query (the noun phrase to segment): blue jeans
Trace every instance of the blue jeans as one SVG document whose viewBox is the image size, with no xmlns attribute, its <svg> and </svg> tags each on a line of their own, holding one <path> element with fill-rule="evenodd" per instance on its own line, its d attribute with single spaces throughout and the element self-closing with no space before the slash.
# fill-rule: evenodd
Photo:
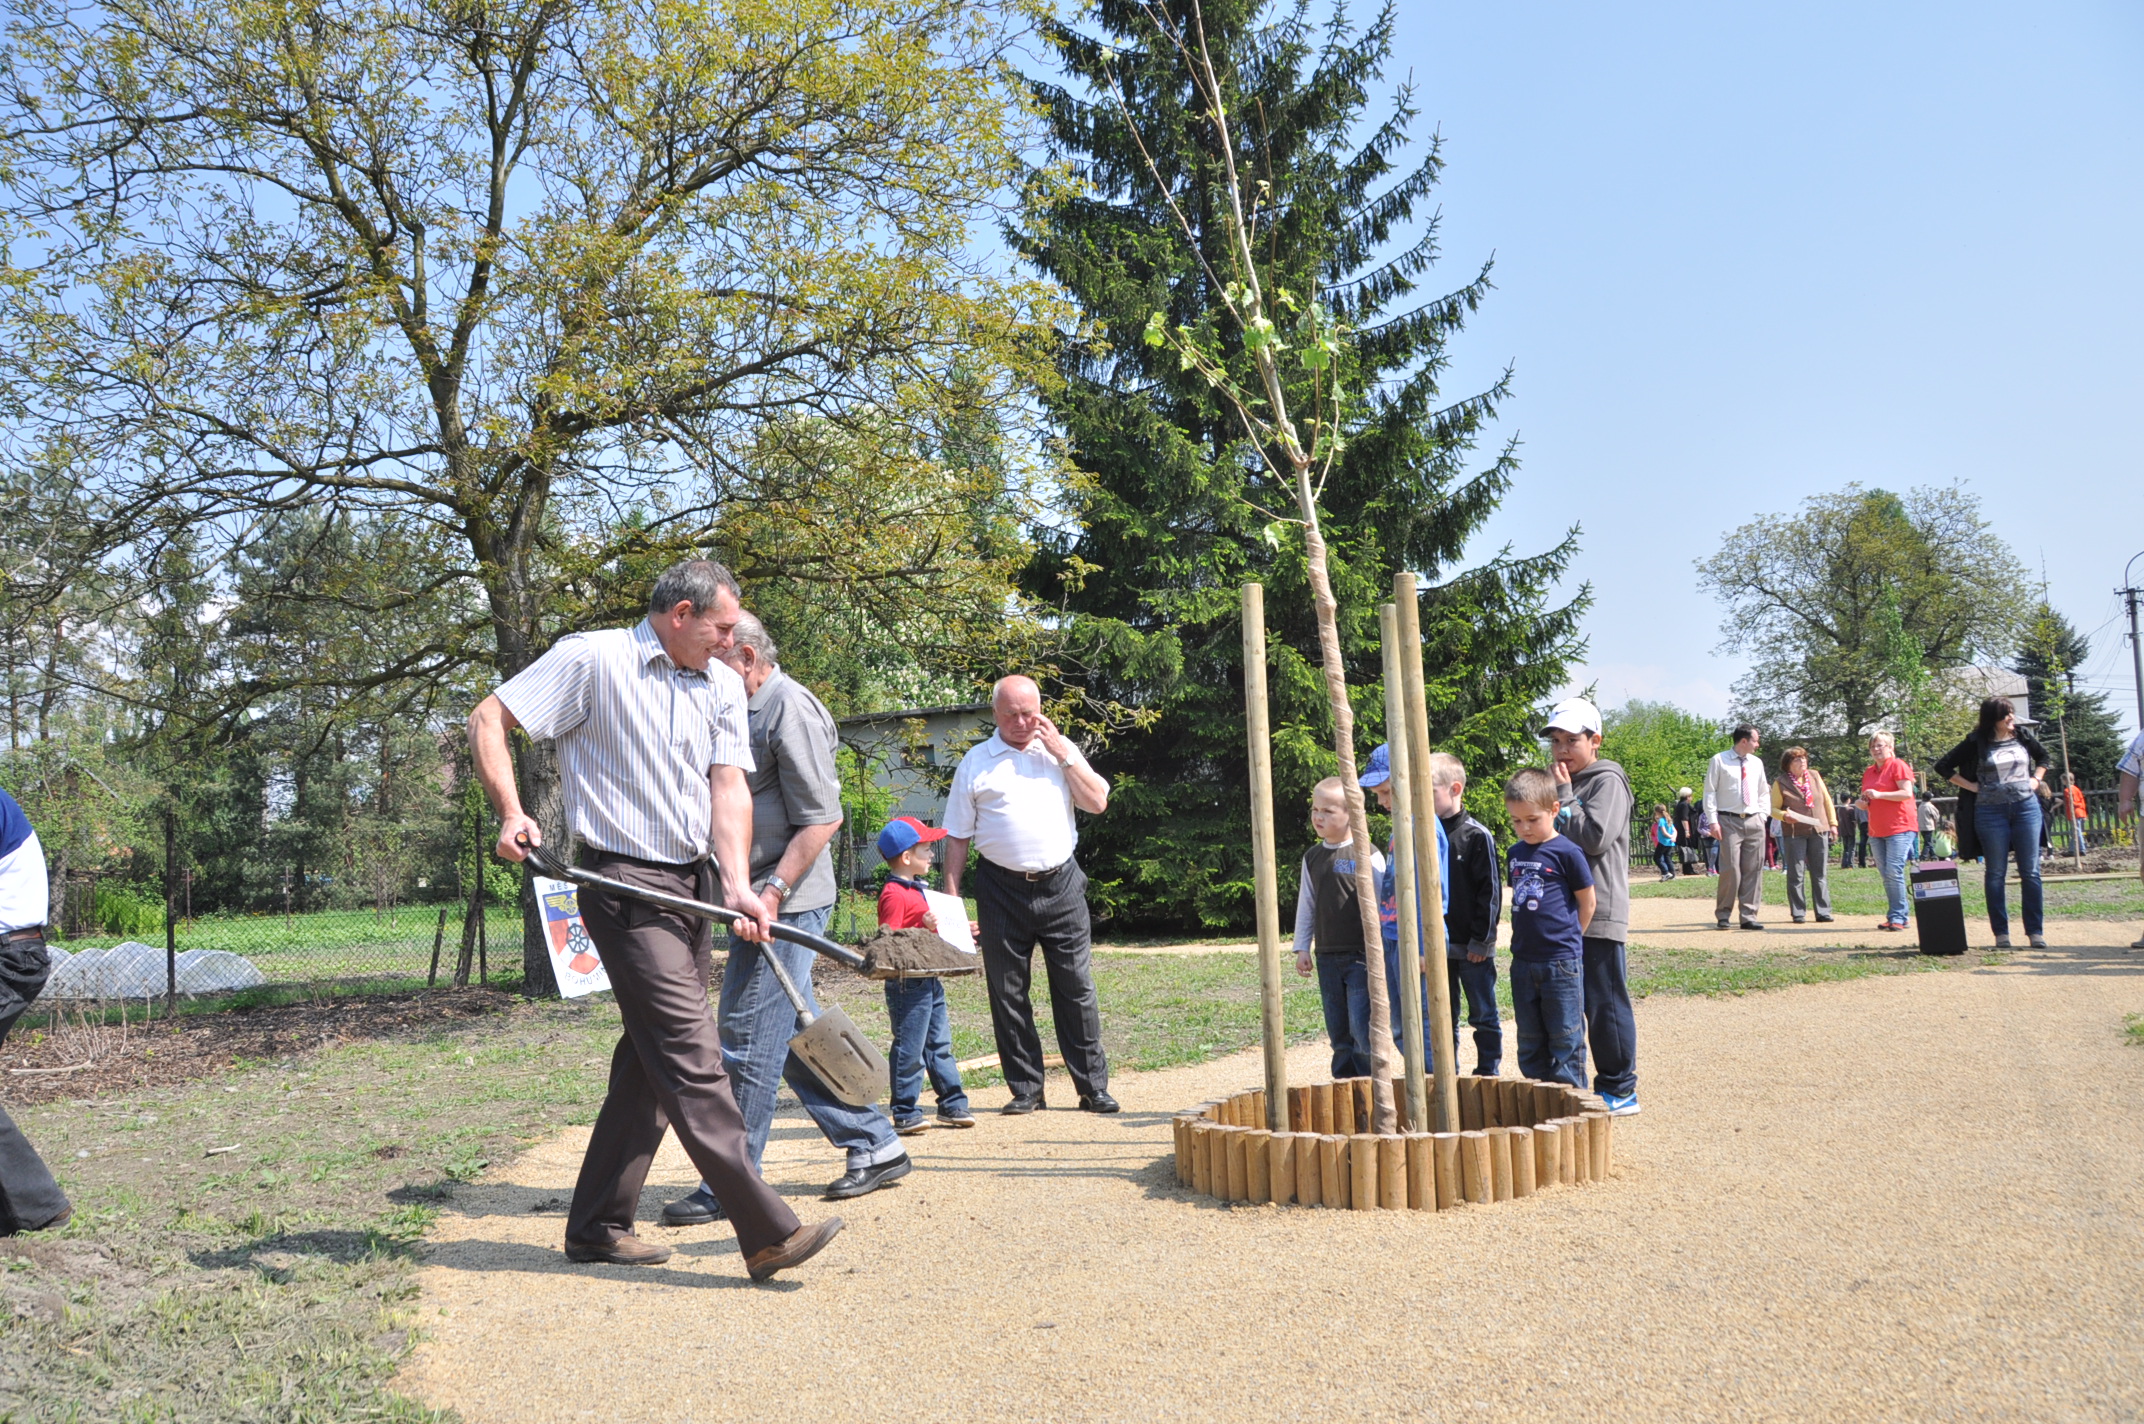
<svg viewBox="0 0 2144 1424">
<path fill-rule="evenodd" d="M 2042 810 L 2036 797 L 2029 796 L 2019 801 L 1991 806 L 1982 800 L 1975 805 L 1975 823 L 1984 857 L 1984 888 L 1991 930 L 2000 937 L 2009 933 L 2005 880 L 2008 858 L 2014 854 L 2018 864 L 2025 931 L 2029 935 L 2043 934 L 2043 891 L 2039 865 Z"/>
<path fill-rule="evenodd" d="M 1404 1052 L 1404 1022 L 1398 997 L 1401 986 L 1398 945 L 1395 941 L 1385 943 L 1386 982 L 1391 1030 L 1395 1044 Z M 1421 1020 L 1424 1036 L 1424 1058 L 1426 1070 L 1433 1066 L 1436 1041 L 1433 1027 L 1434 1019 L 1429 1006 L 1428 982 L 1426 976 L 1421 981 Z"/>
<path fill-rule="evenodd" d="M 1365 959 L 1359 954 L 1316 954 L 1314 958 L 1327 1031 L 1332 1045 L 1332 1076 L 1334 1080 L 1371 1075 L 1368 1001 Z"/>
<path fill-rule="evenodd" d="M 1574 955 L 1550 961 L 1513 960 L 1510 970 L 1516 1020 L 1518 1061 L 1521 1075 L 1531 1079 L 1562 1082 L 1584 1090 L 1586 1052 L 1582 956 Z"/>
<path fill-rule="evenodd" d="M 923 1081 L 927 1073 L 940 1111 L 965 1110 L 968 1099 L 954 1059 L 946 998 L 942 981 L 935 978 L 887 980 L 883 988 L 894 1035 L 889 1060 L 891 1083 L 891 1114 L 897 1126 L 920 1120 L 918 1105 Z"/>
<path fill-rule="evenodd" d="M 855 1107 L 838 1099 L 786 1046 L 798 1030 L 798 1014 L 760 957 L 775 953 L 814 1015 L 820 1010 L 809 983 L 814 951 L 781 941 L 753 945 L 730 936 L 717 1016 L 726 1067 L 747 1134 L 747 1144 L 754 1167 L 760 1164 L 774 1114 L 778 1083 L 785 1080 L 830 1142 L 846 1150 L 850 1168 L 875 1164 L 900 1155 L 898 1141 L 886 1117 L 873 1106 Z M 781 915 L 781 921 L 815 933 L 823 932 L 831 907 Z"/>
<path fill-rule="evenodd" d="M 1495 993 L 1497 970 L 1494 955 L 1476 963 L 1459 954 L 1448 956 L 1447 963 L 1449 999 L 1452 1012 L 1455 1068 L 1458 1060 L 1458 1030 L 1463 998 L 1467 1021 L 1472 1030 L 1476 1050 L 1477 1076 L 1496 1077 L 1500 1072 L 1503 1034 Z"/>
<path fill-rule="evenodd" d="M 1877 867 L 1883 882 L 1887 903 L 1887 923 L 1903 926 L 1909 923 L 1907 884 L 1907 866 L 1913 852 L 1916 832 L 1904 832 L 1893 835 L 1870 837 L 1868 843 L 1874 852 Z"/>
</svg>

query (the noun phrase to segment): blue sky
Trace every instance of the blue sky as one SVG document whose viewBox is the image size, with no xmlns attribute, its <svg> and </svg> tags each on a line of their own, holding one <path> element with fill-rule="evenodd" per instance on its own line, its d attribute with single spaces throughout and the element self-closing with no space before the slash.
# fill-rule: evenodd
<svg viewBox="0 0 2144 1424">
<path fill-rule="evenodd" d="M 1449 163 L 1443 189 L 1445 271 L 1455 284 L 1493 251 L 1498 289 L 1455 346 L 1454 395 L 1515 364 L 1518 389 L 1501 427 L 1524 438 L 1521 483 L 1479 547 L 1543 548 L 1572 519 L 1586 530 L 1572 581 L 1594 585 L 1588 668 L 1607 706 L 1641 696 L 1724 713 L 1739 662 L 1717 656 L 1719 609 L 1696 590 L 1692 565 L 1726 529 L 1854 480 L 1895 489 L 1964 480 L 2024 562 L 2046 566 L 2052 599 L 2094 642 L 2086 678 L 2135 724 L 2128 650 L 2111 618 L 2124 561 L 2144 548 L 2144 181 L 2144 6 L 2107 4 L 1976 5 L 1616 6 L 1543 0 L 1465 6 L 1404 0 L 1391 79 L 1414 74 L 1423 130 L 1442 129 Z"/>
</svg>

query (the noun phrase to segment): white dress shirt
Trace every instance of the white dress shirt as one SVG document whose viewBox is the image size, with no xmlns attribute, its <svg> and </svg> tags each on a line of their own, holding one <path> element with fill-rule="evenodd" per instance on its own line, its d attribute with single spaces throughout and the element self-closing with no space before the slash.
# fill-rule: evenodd
<svg viewBox="0 0 2144 1424">
<path fill-rule="evenodd" d="M 1770 807 L 1769 785 L 1762 762 L 1756 754 L 1746 756 L 1731 749 L 1713 756 L 1708 767 L 1704 783 L 1704 805 L 1707 818 L 1715 821 L 1720 813 L 1738 814 L 1761 813 L 1769 815 Z"/>
<path fill-rule="evenodd" d="M 1014 871 L 1036 872 L 1054 869 L 1072 858 L 1077 842 L 1073 800 L 1063 769 L 1036 738 L 1025 751 L 1013 749 L 997 734 L 967 751 L 955 773 L 942 823 L 949 836 L 971 840 L 973 851 L 997 866 Z M 1084 762 L 1076 747 L 1072 759 Z"/>
</svg>

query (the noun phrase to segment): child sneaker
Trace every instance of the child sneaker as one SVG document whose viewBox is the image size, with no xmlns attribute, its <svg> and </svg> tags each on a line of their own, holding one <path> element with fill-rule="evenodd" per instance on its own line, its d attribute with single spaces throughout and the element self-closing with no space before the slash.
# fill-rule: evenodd
<svg viewBox="0 0 2144 1424">
<path fill-rule="evenodd" d="M 940 1108 L 937 1115 L 937 1123 L 943 1127 L 961 1129 L 973 1128 L 977 1121 L 967 1107 L 963 1106 L 955 1108 Z"/>
<path fill-rule="evenodd" d="M 931 1125 L 930 1121 L 921 1115 L 911 1118 L 896 1120 L 893 1125 L 897 1134 L 903 1136 L 914 1135 L 927 1131 Z"/>
</svg>

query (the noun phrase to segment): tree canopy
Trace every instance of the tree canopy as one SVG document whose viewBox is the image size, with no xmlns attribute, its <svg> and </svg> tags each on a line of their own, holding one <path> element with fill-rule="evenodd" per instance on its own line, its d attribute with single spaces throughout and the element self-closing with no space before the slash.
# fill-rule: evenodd
<svg viewBox="0 0 2144 1424">
<path fill-rule="evenodd" d="M 1630 779 L 1638 815 L 1647 816 L 1655 804 L 1674 806 L 1681 787 L 1688 786 L 1702 799 L 1703 777 L 1711 757 L 1728 746 L 1725 727 L 1670 703 L 1634 699 L 1603 714 L 1601 755 L 1622 765 Z"/>
<path fill-rule="evenodd" d="M 1376 614 L 1396 569 L 1420 571 L 1433 736 L 1465 759 L 1482 788 L 1530 741 L 1529 713 L 1561 680 L 1587 596 L 1558 605 L 1549 596 L 1575 548 L 1575 530 L 1539 554 L 1469 560 L 1469 544 L 1518 474 L 1511 444 L 1470 471 L 1471 452 L 1509 390 L 1508 380 L 1454 401 L 1442 392 L 1446 345 L 1490 290 L 1486 264 L 1453 290 L 1425 297 L 1421 288 L 1437 259 L 1436 220 L 1422 216 L 1444 161 L 1434 138 L 1403 167 L 1417 110 L 1405 86 L 1371 115 L 1372 91 L 1391 52 L 1392 9 L 1357 31 L 1343 14 L 1249 0 L 1158 7 L 1108 0 L 1043 31 L 1071 85 L 1036 79 L 1052 167 L 1037 171 L 1015 242 L 1071 295 L 1083 320 L 1057 347 L 1058 382 L 1046 399 L 1079 474 L 1069 493 L 1077 521 L 1043 532 L 1024 579 L 1032 595 L 1056 608 L 1080 662 L 1066 671 L 1077 695 L 1146 708 L 1145 723 L 1118 735 L 1097 761 L 1116 778 L 1112 814 L 1082 832 L 1099 899 L 1122 919 L 1170 926 L 1245 924 L 1252 904 L 1237 588 L 1254 578 L 1268 585 L 1276 792 L 1285 817 L 1335 765 L 1304 545 L 1287 522 L 1296 497 L 1209 375 L 1254 392 L 1263 382 L 1243 331 L 1215 317 L 1229 307 L 1230 231 L 1215 206 L 1228 200 L 1226 156 L 1156 16 L 1184 35 L 1200 21 L 1225 98 L 1237 169 L 1255 183 L 1265 290 L 1293 295 L 1271 314 L 1279 340 L 1322 345 L 1330 360 L 1289 364 L 1288 407 L 1339 410 L 1334 457 L 1317 495 L 1356 721 L 1372 737 L 1384 726 Z M 1154 314 L 1211 358 L 1148 341 Z"/>
</svg>

